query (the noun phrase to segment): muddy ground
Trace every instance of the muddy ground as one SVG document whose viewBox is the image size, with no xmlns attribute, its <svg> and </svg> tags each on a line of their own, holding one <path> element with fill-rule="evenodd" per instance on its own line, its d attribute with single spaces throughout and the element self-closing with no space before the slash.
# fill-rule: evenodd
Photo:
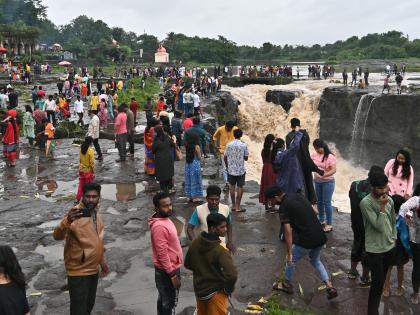
<svg viewBox="0 0 420 315">
<path fill-rule="evenodd" d="M 56 161 L 46 161 L 41 151 L 22 146 L 21 156 L 16 168 L 8 168 L 1 161 L 0 196 L 0 240 L 14 248 L 29 283 L 28 292 L 32 314 L 69 314 L 69 296 L 64 287 L 66 280 L 63 259 L 63 242 L 53 241 L 52 231 L 73 204 L 77 183 L 79 147 L 72 145 L 72 139 L 65 139 L 56 146 Z M 111 271 L 110 275 L 100 280 L 94 314 L 128 314 L 155 315 L 156 293 L 147 220 L 153 209 L 151 198 L 158 188 L 157 182 L 143 174 L 143 146 L 136 145 L 135 160 L 120 164 L 114 162 L 118 158 L 113 142 L 101 139 L 100 144 L 105 153 L 103 163 L 98 164 L 96 178 L 103 186 L 100 210 L 104 218 L 106 229 L 106 255 Z M 248 302 L 254 302 L 263 296 L 267 297 L 272 295 L 271 285 L 282 272 L 285 253 L 284 245 L 278 240 L 279 221 L 276 214 L 266 214 L 262 206 L 258 204 L 258 183 L 247 182 L 243 204 L 247 212 L 234 215 L 234 241 L 238 249 L 234 259 L 239 271 L 239 278 L 232 301 L 236 309 L 243 309 Z M 339 297 L 328 303 L 324 292 L 317 289 L 322 284 L 307 260 L 298 265 L 294 282 L 296 288 L 301 287 L 293 296 L 275 295 L 280 304 L 310 311 L 317 314 L 362 314 L 366 312 L 368 289 L 362 289 L 340 272 L 348 269 L 352 235 L 349 214 L 334 213 L 334 232 L 328 235 L 329 240 L 323 254 L 323 259 L 330 273 L 339 273 L 332 278 L 339 291 Z M 173 197 L 175 214 L 174 221 L 178 228 L 182 245 L 186 245 L 184 225 L 194 209 L 183 196 L 182 189 L 184 161 L 175 164 L 177 193 Z M 182 269 L 183 282 L 176 314 L 192 314 L 195 303 L 191 272 Z M 408 303 L 409 292 L 402 297 L 393 296 L 382 300 L 381 309 L 384 314 L 419 314 L 420 310 Z M 203 167 L 204 185 L 221 184 L 217 160 L 212 157 L 205 160 Z M 410 291 L 411 262 L 406 267 L 405 287 Z M 228 195 L 224 193 L 223 202 L 229 203 Z M 392 284 L 395 288 L 395 276 Z"/>
</svg>

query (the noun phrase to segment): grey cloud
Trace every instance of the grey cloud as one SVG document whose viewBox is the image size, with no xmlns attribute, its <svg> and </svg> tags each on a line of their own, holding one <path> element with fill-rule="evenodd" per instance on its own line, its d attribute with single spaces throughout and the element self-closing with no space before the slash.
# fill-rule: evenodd
<svg viewBox="0 0 420 315">
<path fill-rule="evenodd" d="M 301 44 L 306 45 L 330 43 L 355 35 L 362 36 L 368 33 L 389 31 L 395 29 L 410 35 L 410 38 L 420 38 L 420 30 L 417 26 L 418 14 L 420 10 L 420 0 L 407 0 L 400 2 L 393 0 L 355 0 L 351 1 L 335 0 L 263 0 L 255 1 L 233 0 L 214 0 L 210 1 L 186 0 L 179 2 L 164 0 L 157 1 L 131 0 L 108 1 L 98 0 L 72 0 L 70 4 L 63 6 L 64 1 L 52 0 L 44 0 L 43 3 L 48 6 L 48 17 L 58 25 L 66 23 L 82 14 L 105 21 L 109 26 L 119 26 L 139 34 L 145 29 L 147 33 L 157 35 L 161 40 L 170 32 L 179 32 L 192 36 L 214 37 L 221 35 L 239 44 L 258 45 L 268 41 L 277 44 Z"/>
</svg>

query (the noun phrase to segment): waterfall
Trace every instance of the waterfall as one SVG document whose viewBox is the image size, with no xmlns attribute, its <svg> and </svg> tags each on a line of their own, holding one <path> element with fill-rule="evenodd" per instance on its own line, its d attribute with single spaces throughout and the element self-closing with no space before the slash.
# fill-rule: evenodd
<svg viewBox="0 0 420 315">
<path fill-rule="evenodd" d="M 365 136 L 366 126 L 369 114 L 373 101 L 376 98 L 372 95 L 366 94 L 360 98 L 355 115 L 351 140 L 350 153 L 355 162 L 360 163 L 363 157 L 363 144 Z"/>
<path fill-rule="evenodd" d="M 238 114 L 241 128 L 244 132 L 242 139 L 248 146 L 249 158 L 246 163 L 247 179 L 259 182 L 262 168 L 261 153 L 265 136 L 270 133 L 274 134 L 277 137 L 284 138 L 290 130 L 290 118 L 297 117 L 301 120 L 302 128 L 306 129 L 310 136 L 311 141 L 319 137 L 319 120 L 320 118 L 319 105 L 321 95 L 326 87 L 330 85 L 326 80 L 312 82 L 302 81 L 283 86 L 276 86 L 275 89 L 279 89 L 287 91 L 294 91 L 298 90 L 303 92 L 292 103 L 289 113 L 286 113 L 282 107 L 266 101 L 266 92 L 273 87 L 262 85 L 248 85 L 243 87 L 233 88 L 228 88 L 234 98 L 240 101 L 239 112 Z M 336 186 L 333 198 L 333 202 L 341 211 L 350 212 L 348 197 L 348 190 L 352 181 L 367 177 L 366 176 L 367 171 L 357 166 L 352 165 L 350 162 L 341 157 L 340 153 L 331 142 L 330 147 L 336 156 L 337 160 Z M 361 119 L 361 125 L 365 124 L 365 119 Z M 313 152 L 312 144 L 309 146 L 310 152 Z M 363 131 L 359 137 L 363 137 Z M 359 117 L 362 111 L 360 108 Z"/>
</svg>

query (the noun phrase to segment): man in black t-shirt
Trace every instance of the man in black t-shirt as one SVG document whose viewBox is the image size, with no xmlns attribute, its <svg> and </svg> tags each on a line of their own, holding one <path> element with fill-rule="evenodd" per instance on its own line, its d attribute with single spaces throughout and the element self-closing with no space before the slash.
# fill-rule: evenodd
<svg viewBox="0 0 420 315">
<path fill-rule="evenodd" d="M 287 256 L 285 270 L 285 278 L 284 280 L 274 284 L 273 288 L 285 292 L 289 294 L 293 294 L 293 287 L 291 283 L 296 264 L 307 255 L 312 265 L 319 273 L 322 280 L 327 287 L 327 298 L 330 299 L 337 297 L 337 291 L 332 285 L 328 273 L 320 259 L 321 250 L 327 241 L 325 234 L 314 210 L 310 202 L 301 194 L 295 193 L 285 194 L 277 187 L 268 187 L 265 192 L 266 198 L 271 205 L 280 205 L 279 213 L 281 222 L 284 224 L 284 231 L 287 248 Z"/>
</svg>

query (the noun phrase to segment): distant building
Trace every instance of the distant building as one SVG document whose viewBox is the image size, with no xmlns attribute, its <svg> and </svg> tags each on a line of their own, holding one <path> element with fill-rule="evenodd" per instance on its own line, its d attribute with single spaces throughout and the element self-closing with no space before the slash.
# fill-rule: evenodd
<svg viewBox="0 0 420 315">
<path fill-rule="evenodd" d="M 38 35 L 39 37 L 39 32 L 36 28 L 28 27 L 24 29 L 19 29 L 13 26 L 9 25 L 0 25 L 0 47 L 8 49 L 8 53 L 16 55 L 30 54 L 38 48 L 37 41 Z"/>
<path fill-rule="evenodd" d="M 169 63 L 169 52 L 168 54 L 166 50 L 161 44 L 160 46 L 155 54 L 155 63 Z"/>
</svg>

